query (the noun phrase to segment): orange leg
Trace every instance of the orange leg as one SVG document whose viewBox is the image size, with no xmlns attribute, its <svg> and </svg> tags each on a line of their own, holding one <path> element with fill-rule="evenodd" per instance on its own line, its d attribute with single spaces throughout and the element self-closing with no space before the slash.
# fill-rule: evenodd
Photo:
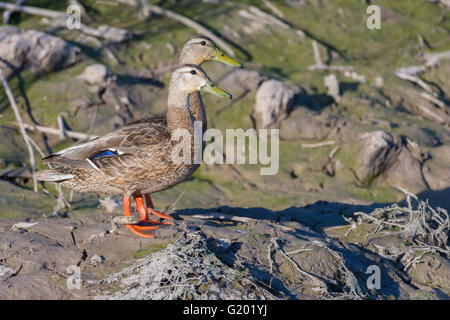
<svg viewBox="0 0 450 320">
<path fill-rule="evenodd" d="M 147 207 L 147 212 L 150 213 L 151 213 L 161 218 L 165 219 L 174 220 L 174 218 L 169 215 L 161 213 L 157 211 L 153 208 L 153 203 L 149 194 L 145 194 L 145 199 Z M 172 224 L 170 223 L 165 223 L 168 224 Z"/>
<path fill-rule="evenodd" d="M 133 225 L 127 224 L 126 227 L 131 231 L 137 235 L 147 238 L 153 238 L 154 236 L 150 234 L 145 234 L 140 231 L 152 230 L 157 229 L 157 226 L 149 226 Z M 147 213 L 142 200 L 142 195 L 139 202 L 139 198 L 135 198 L 136 207 L 140 214 L 140 223 L 145 222 L 153 222 L 147 219 Z M 130 208 L 131 206 L 131 202 L 129 197 L 123 197 L 124 215 L 127 216 L 131 216 L 131 212 Z"/>
<path fill-rule="evenodd" d="M 140 214 L 140 224 L 144 223 L 160 224 L 167 225 L 171 225 L 171 223 L 164 222 L 153 220 L 148 219 L 148 212 L 146 207 L 144 204 L 142 195 L 140 195 L 134 197 L 137 204 L 137 207 Z"/>
</svg>

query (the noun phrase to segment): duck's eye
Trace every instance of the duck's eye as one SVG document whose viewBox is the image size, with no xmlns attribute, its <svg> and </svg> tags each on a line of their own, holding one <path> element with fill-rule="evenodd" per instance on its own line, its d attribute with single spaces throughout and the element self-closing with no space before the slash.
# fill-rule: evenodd
<svg viewBox="0 0 450 320">
<path fill-rule="evenodd" d="M 206 41 L 201 41 L 201 45 L 204 45 L 202 46 L 206 45 Z"/>
<path fill-rule="evenodd" d="M 195 75 L 196 73 L 196 71 L 195 70 L 191 70 L 191 74 Z"/>
</svg>

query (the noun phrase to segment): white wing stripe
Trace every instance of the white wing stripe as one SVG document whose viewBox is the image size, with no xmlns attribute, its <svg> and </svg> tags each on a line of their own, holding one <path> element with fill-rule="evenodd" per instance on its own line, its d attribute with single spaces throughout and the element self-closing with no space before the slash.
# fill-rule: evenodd
<svg viewBox="0 0 450 320">
<path fill-rule="evenodd" d="M 86 160 L 95 170 L 100 171 L 100 170 L 90 159 L 86 159 Z"/>
</svg>

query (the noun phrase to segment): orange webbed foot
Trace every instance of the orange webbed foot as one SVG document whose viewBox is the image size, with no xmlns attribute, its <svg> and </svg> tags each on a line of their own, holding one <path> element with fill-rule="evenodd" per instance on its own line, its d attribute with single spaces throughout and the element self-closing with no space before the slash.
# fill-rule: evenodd
<svg viewBox="0 0 450 320">
<path fill-rule="evenodd" d="M 145 195 L 145 199 L 147 206 L 147 213 L 150 213 L 155 215 L 161 218 L 170 220 L 174 220 L 175 219 L 171 216 L 157 211 L 153 208 L 153 204 L 151 198 L 149 194 L 147 194 Z M 173 225 L 171 224 L 173 223 L 167 222 L 164 224 Z"/>
<path fill-rule="evenodd" d="M 152 238 L 155 236 L 151 234 L 142 233 L 140 230 L 143 230 L 141 229 L 146 227 L 143 227 L 135 225 L 126 225 L 126 228 L 135 234 L 141 237 L 148 238 Z M 155 229 L 158 228 L 157 226 Z M 146 230 L 148 230 L 147 228 Z"/>
<path fill-rule="evenodd" d="M 150 220 L 147 215 L 150 213 L 164 219 L 174 220 L 174 218 L 169 215 L 161 213 L 153 209 L 153 204 L 149 194 L 145 195 L 146 208 L 144 202 L 144 198 L 141 194 L 133 197 L 135 211 L 138 211 L 140 216 L 139 222 L 136 224 L 126 224 L 127 229 L 131 231 L 137 235 L 141 237 L 149 238 L 153 238 L 155 235 L 149 234 L 143 232 L 157 229 L 160 227 L 157 225 L 173 225 L 173 223 L 164 221 Z M 129 197 L 123 197 L 124 213 L 125 216 L 131 217 L 131 201 Z"/>
<path fill-rule="evenodd" d="M 146 231 L 153 230 L 160 228 L 155 224 L 161 224 L 157 221 L 153 220 L 149 220 L 147 216 L 147 211 L 144 205 L 142 196 L 135 196 L 134 199 L 135 210 L 139 212 L 140 216 L 140 221 L 136 224 L 127 224 L 126 228 L 131 231 L 135 234 L 141 237 L 148 238 L 153 238 L 155 235 L 143 233 L 142 231 Z M 124 197 L 123 201 L 124 209 L 124 216 L 131 216 L 131 202 L 129 197 Z"/>
</svg>

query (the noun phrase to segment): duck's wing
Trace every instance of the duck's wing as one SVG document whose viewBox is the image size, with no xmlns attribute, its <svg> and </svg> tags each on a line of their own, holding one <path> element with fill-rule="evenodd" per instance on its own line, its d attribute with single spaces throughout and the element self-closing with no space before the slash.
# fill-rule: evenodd
<svg viewBox="0 0 450 320">
<path fill-rule="evenodd" d="M 116 157 L 126 158 L 140 153 L 144 147 L 156 146 L 166 140 L 169 135 L 165 126 L 161 125 L 160 121 L 151 122 L 144 121 L 127 125 L 106 135 L 81 144 L 70 147 L 43 158 L 43 163 L 56 163 L 70 167 L 99 169 L 96 163 L 106 158 Z"/>
<path fill-rule="evenodd" d="M 159 125 L 163 125 L 163 126 L 167 125 L 167 120 L 166 115 L 154 115 L 152 116 L 148 116 L 128 123 L 125 125 L 129 125 L 141 123 L 150 123 Z"/>
</svg>

